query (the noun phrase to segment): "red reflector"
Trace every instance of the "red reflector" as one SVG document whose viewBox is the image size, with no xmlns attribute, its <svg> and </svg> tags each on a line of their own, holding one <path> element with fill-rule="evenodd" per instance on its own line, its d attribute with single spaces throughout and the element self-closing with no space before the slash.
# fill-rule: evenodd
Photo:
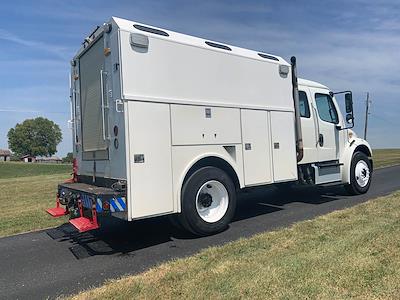
<svg viewBox="0 0 400 300">
<path fill-rule="evenodd" d="M 102 206 L 103 210 L 109 210 L 110 209 L 110 205 L 109 202 L 105 201 L 106 202 L 103 202 Z"/>
</svg>

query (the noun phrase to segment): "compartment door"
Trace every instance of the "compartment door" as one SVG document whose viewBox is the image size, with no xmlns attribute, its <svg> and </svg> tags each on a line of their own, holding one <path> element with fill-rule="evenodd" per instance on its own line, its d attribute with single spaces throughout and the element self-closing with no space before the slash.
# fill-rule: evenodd
<svg viewBox="0 0 400 300">
<path fill-rule="evenodd" d="M 129 144 L 129 157 L 130 165 L 128 169 L 130 181 L 129 187 L 130 191 L 130 197 L 129 201 L 132 218 L 139 218 L 168 213 L 173 211 L 171 148 L 170 117 L 169 104 L 139 102 L 133 101 L 128 103 L 128 116 L 129 130 L 125 139 Z"/>
<path fill-rule="evenodd" d="M 240 110 L 237 108 L 211 107 L 188 105 L 171 105 L 172 145 L 176 146 L 183 145 L 202 145 L 237 144 L 241 143 L 240 122 Z"/>
<path fill-rule="evenodd" d="M 295 125 L 294 112 L 288 112 L 274 111 L 270 112 L 271 118 L 271 133 L 272 141 L 273 163 L 274 182 L 296 180 L 297 178 L 297 165 L 295 139 Z"/>
<path fill-rule="evenodd" d="M 271 142 L 268 118 L 268 111 L 242 109 L 241 111 L 243 146 L 244 170 L 245 185 L 248 186 L 268 183 L 272 181 L 271 150 Z"/>
</svg>

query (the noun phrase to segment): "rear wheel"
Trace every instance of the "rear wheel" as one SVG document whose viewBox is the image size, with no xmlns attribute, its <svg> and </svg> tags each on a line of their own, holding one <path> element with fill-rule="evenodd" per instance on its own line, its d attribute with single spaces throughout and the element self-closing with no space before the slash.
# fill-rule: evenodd
<svg viewBox="0 0 400 300">
<path fill-rule="evenodd" d="M 363 194 L 367 192 L 369 188 L 371 183 L 372 167 L 370 162 L 368 158 L 364 153 L 360 152 L 356 152 L 353 156 L 350 169 L 350 183 L 344 186 L 347 192 L 352 195 Z"/>
<path fill-rule="evenodd" d="M 192 174 L 183 185 L 182 192 L 182 211 L 180 215 L 180 222 L 185 229 L 197 235 L 208 235 L 220 232 L 226 228 L 234 216 L 236 205 L 236 194 L 235 187 L 230 177 L 223 170 L 213 167 L 203 167 Z"/>
</svg>

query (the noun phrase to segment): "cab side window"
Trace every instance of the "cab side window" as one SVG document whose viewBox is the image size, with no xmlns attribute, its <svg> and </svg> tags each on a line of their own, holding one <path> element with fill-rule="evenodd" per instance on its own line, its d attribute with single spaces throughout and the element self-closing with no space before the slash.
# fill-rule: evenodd
<svg viewBox="0 0 400 300">
<path fill-rule="evenodd" d="M 308 99 L 306 93 L 303 91 L 299 91 L 299 100 L 300 112 L 300 116 L 304 118 L 310 118 L 310 112 Z"/>
<path fill-rule="evenodd" d="M 326 94 L 321 94 L 317 93 L 316 95 L 315 93 L 315 99 L 318 112 L 319 116 L 321 120 L 335 124 L 339 124 L 338 114 L 332 99 L 330 95 Z"/>
</svg>

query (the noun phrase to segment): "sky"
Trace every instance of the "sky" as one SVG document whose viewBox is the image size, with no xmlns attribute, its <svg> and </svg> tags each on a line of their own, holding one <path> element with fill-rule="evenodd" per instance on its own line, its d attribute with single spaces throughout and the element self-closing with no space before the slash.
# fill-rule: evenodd
<svg viewBox="0 0 400 300">
<path fill-rule="evenodd" d="M 363 136 L 366 92 L 370 93 L 371 102 L 367 139 L 374 148 L 400 147 L 400 0 L 378 1 L 353 0 L 349 1 L 321 1 L 317 0 L 301 1 L 153 1 L 75 1 L 40 0 L 32 1 L 2 1 L 0 12 L 0 148 L 8 148 L 7 133 L 9 129 L 25 119 L 43 116 L 55 121 L 62 128 L 63 140 L 58 147 L 58 155 L 63 156 L 72 150 L 71 131 L 67 125 L 70 118 L 69 89 L 69 62 L 79 48 L 84 38 L 97 26 L 115 16 L 183 33 L 281 56 L 287 60 L 294 55 L 298 58 L 298 76 L 325 84 L 333 91 L 352 90 L 355 109 L 355 130 L 359 136 Z"/>
</svg>

